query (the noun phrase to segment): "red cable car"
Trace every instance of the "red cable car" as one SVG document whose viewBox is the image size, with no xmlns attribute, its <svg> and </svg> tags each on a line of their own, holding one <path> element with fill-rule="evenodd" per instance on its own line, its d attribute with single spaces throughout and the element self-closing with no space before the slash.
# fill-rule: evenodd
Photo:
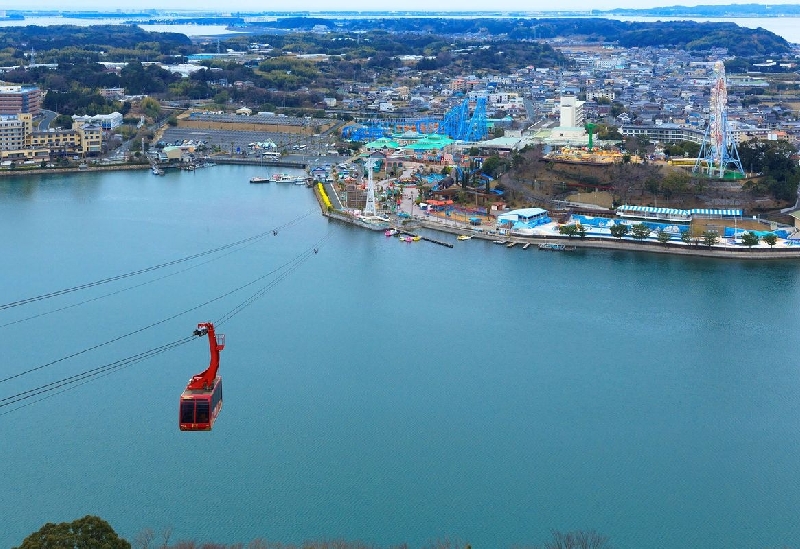
<svg viewBox="0 0 800 549">
<path fill-rule="evenodd" d="M 213 323 L 198 323 L 198 329 L 193 333 L 198 336 L 208 335 L 211 357 L 209 367 L 203 372 L 192 377 L 180 397 L 179 412 L 179 429 L 185 431 L 210 431 L 222 407 L 222 378 L 216 375 L 219 367 L 219 352 L 225 348 L 225 336 L 221 334 L 215 335 Z"/>
</svg>

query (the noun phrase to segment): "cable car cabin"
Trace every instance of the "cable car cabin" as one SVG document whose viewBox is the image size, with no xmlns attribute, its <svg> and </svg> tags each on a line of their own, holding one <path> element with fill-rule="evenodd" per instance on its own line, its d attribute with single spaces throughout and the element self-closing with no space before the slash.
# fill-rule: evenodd
<svg viewBox="0 0 800 549">
<path fill-rule="evenodd" d="M 217 374 L 219 366 L 219 352 L 225 347 L 225 339 L 223 334 L 215 335 L 213 323 L 200 323 L 193 334 L 199 336 L 208 335 L 211 358 L 209 366 L 205 371 L 192 377 L 180 397 L 179 410 L 179 429 L 185 431 L 210 431 L 222 407 L 222 379 Z"/>
<path fill-rule="evenodd" d="M 207 431 L 211 429 L 222 408 L 222 377 L 216 377 L 211 390 L 197 389 L 186 389 L 181 395 L 180 399 L 179 426 L 180 430 L 189 431 Z"/>
</svg>

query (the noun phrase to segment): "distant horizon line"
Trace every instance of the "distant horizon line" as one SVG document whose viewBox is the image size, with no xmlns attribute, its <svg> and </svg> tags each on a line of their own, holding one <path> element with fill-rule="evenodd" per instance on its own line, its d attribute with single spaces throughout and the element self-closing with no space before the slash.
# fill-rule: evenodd
<svg viewBox="0 0 800 549">
<path fill-rule="evenodd" d="M 376 13 L 398 14 L 396 13 L 415 14 L 443 13 L 450 14 L 538 14 L 563 13 L 604 13 L 620 11 L 633 12 L 647 12 L 682 9 L 689 11 L 718 10 L 729 8 L 737 8 L 754 7 L 775 12 L 788 8 L 800 8 L 800 3 L 770 4 L 760 4 L 752 3 L 739 3 L 689 6 L 681 5 L 660 6 L 645 8 L 637 8 L 619 7 L 603 9 L 556 9 L 552 10 L 504 9 L 487 10 L 459 9 L 438 9 L 434 10 L 422 9 L 318 9 L 246 10 L 227 10 L 192 8 L 121 8 L 109 10 L 89 9 L 20 9 L 10 8 L 0 9 L 0 12 L 26 14 L 46 15 L 50 14 L 113 15 L 157 14 L 174 13 L 211 13 L 221 15 L 257 14 L 270 15 L 317 13 L 333 14 L 340 13 L 356 13 L 361 14 Z"/>
<path fill-rule="evenodd" d="M 226 10 L 194 8 L 121 8 L 109 10 L 91 9 L 0 9 L 0 21 L 17 20 L 22 21 L 28 18 L 58 17 L 91 20 L 133 18 L 156 18 L 173 19 L 199 17 L 234 18 L 260 18 L 312 17 L 327 18 L 346 17 L 380 17 L 384 16 L 410 18 L 417 17 L 514 18 L 603 17 L 619 18 L 626 17 L 685 19 L 705 18 L 709 19 L 788 18 L 800 17 L 800 4 L 767 4 L 744 3 L 731 4 L 683 6 L 678 5 L 642 8 L 619 7 L 604 9 L 587 9 L 533 10 L 521 9 L 471 10 L 446 8 L 433 10 L 419 9 L 388 10 L 384 9 L 318 9 L 246 10 Z"/>
</svg>

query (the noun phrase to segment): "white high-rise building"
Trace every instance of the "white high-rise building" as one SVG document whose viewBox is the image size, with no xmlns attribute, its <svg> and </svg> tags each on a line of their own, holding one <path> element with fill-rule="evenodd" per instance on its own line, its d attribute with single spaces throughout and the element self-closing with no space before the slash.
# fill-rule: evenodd
<svg viewBox="0 0 800 549">
<path fill-rule="evenodd" d="M 562 96 L 560 102 L 560 127 L 564 128 L 577 127 L 582 127 L 584 123 L 584 101 L 578 101 L 575 96 Z"/>
</svg>

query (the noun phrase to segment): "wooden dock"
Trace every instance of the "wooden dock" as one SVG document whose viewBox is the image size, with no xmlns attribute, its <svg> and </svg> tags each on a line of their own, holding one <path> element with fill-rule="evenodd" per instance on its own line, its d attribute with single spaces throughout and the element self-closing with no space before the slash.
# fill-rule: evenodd
<svg viewBox="0 0 800 549">
<path fill-rule="evenodd" d="M 405 231 L 400 231 L 400 235 L 401 234 L 415 238 L 419 238 L 420 240 L 432 243 L 449 248 L 453 248 L 454 246 L 453 244 L 437 240 L 424 236 Z"/>
</svg>

